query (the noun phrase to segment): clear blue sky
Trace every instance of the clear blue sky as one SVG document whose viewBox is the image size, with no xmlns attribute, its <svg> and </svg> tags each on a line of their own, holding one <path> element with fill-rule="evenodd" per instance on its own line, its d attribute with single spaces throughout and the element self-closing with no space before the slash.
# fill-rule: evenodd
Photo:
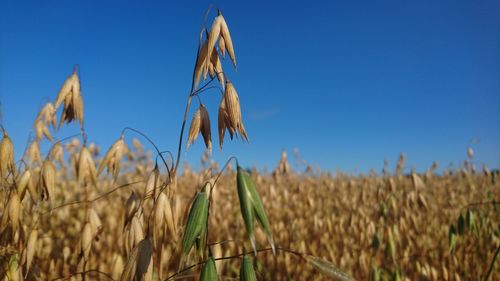
<svg viewBox="0 0 500 281">
<path fill-rule="evenodd" d="M 266 1 L 107 1 L 11 1 L 0 0 L 0 94 L 4 124 L 20 152 L 24 146 L 37 111 L 47 98 L 54 99 L 65 78 L 70 74 L 74 64 L 79 64 L 83 91 L 87 134 L 105 150 L 118 137 L 123 127 L 130 126 L 144 131 L 163 149 L 175 150 L 191 78 L 198 36 L 204 13 L 210 2 L 220 7 L 230 27 L 238 62 L 238 71 L 234 73 L 227 59 L 224 65 L 240 96 L 244 122 L 251 140 L 250 144 L 227 141 L 223 152 L 214 144 L 214 158 L 219 161 L 236 154 L 244 164 L 273 168 L 283 148 L 291 154 L 296 146 L 305 160 L 324 169 L 365 172 L 372 168 L 379 171 L 387 158 L 393 168 L 400 152 L 407 153 L 409 166 L 424 170 L 436 159 L 445 168 L 452 162 L 456 166 L 465 159 L 466 146 L 473 137 L 480 141 L 474 145 L 477 164 L 486 163 L 491 167 L 500 167 L 500 1 L 310 1 L 270 3 Z M 217 143 L 217 108 L 220 96 L 215 92 L 202 96 L 212 119 L 213 143 Z M 196 166 L 204 148 L 200 138 L 183 158 Z M 71 126 L 55 135 L 60 138 L 78 131 L 77 127 Z"/>
</svg>

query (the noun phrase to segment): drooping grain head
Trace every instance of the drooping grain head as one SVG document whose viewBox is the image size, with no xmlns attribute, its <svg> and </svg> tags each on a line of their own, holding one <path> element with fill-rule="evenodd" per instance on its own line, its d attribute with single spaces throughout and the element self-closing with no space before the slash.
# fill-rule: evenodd
<svg viewBox="0 0 500 281">
<path fill-rule="evenodd" d="M 4 132 L 4 136 L 1 142 L 0 143 L 0 180 L 5 180 L 9 173 L 12 174 L 16 173 L 15 172 L 14 153 L 14 147 L 12 142 L 6 132 Z"/>
</svg>

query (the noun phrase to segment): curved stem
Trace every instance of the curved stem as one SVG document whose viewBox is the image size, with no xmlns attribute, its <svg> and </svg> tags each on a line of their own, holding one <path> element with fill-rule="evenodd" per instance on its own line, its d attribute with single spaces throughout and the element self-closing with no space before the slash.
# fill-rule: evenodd
<svg viewBox="0 0 500 281">
<path fill-rule="evenodd" d="M 204 261 L 196 263 L 184 268 L 178 272 L 171 275 L 162 281 L 167 281 L 173 279 L 177 276 L 195 267 L 202 265 L 207 262 L 206 261 L 205 259 Z M 283 252 L 292 254 L 300 257 L 303 258 L 306 254 L 301 253 L 293 250 L 287 249 L 286 248 L 276 247 L 277 248 L 275 249 Z M 225 260 L 233 259 L 243 257 L 246 253 L 245 251 L 244 253 L 236 254 L 236 255 L 217 258 L 214 258 L 214 261 Z M 273 248 L 269 247 L 270 248 L 265 248 L 257 250 L 257 253 L 267 252 L 273 250 Z"/>
<path fill-rule="evenodd" d="M 136 129 L 129 127 L 125 127 L 122 131 L 122 136 L 126 130 L 129 130 L 134 132 L 140 135 L 146 139 L 150 144 L 152 144 L 160 158 L 161 158 L 167 170 L 169 176 L 169 180 L 171 178 L 171 174 L 168 166 L 164 158 L 163 157 L 161 152 L 156 145 L 147 135 Z"/>
<path fill-rule="evenodd" d="M 56 279 L 51 279 L 51 281 L 61 280 L 65 280 L 69 279 L 74 276 L 78 275 L 82 275 L 82 276 L 88 273 L 98 273 L 98 274 L 106 277 L 107 279 L 111 280 L 115 281 L 114 280 L 110 274 L 100 271 L 96 269 L 91 269 L 89 270 L 82 271 L 80 272 L 76 272 L 67 276 L 55 278 Z"/>
</svg>

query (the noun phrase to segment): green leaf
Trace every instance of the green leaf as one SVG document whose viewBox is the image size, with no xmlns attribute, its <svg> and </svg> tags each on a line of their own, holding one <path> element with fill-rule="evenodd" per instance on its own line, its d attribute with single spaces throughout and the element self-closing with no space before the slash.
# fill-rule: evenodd
<svg viewBox="0 0 500 281">
<path fill-rule="evenodd" d="M 200 281 L 218 281 L 219 279 L 217 273 L 215 262 L 213 258 L 211 256 L 204 265 L 202 269 L 200 277 Z"/>
<path fill-rule="evenodd" d="M 203 239 L 206 230 L 206 226 L 208 218 L 208 206 L 209 204 L 207 195 L 205 191 L 201 192 L 198 192 L 192 205 L 188 216 L 188 220 L 185 229 L 182 244 L 183 254 L 188 254 L 197 239 Z"/>
<path fill-rule="evenodd" d="M 252 263 L 249 257 L 245 254 L 243 257 L 243 260 L 240 269 L 240 280 L 243 281 L 255 281 L 257 280 L 255 271 L 254 270 Z"/>
</svg>

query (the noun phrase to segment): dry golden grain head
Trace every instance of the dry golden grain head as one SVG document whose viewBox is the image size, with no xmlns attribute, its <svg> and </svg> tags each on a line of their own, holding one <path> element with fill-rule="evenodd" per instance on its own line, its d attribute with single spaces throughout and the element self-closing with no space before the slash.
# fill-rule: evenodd
<svg viewBox="0 0 500 281">
<path fill-rule="evenodd" d="M 227 51 L 232 61 L 234 67 L 236 67 L 236 60 L 232 41 L 228 26 L 222 14 L 219 14 L 221 27 L 220 28 L 220 33 L 222 38 L 223 39 L 218 41 L 224 41 L 223 45 Z"/>
<path fill-rule="evenodd" d="M 2 217 L 2 227 L 6 226 L 7 220 L 6 221 L 7 217 L 11 227 L 12 227 L 13 234 L 16 233 L 17 229 L 19 228 L 22 214 L 22 207 L 20 198 L 17 192 L 18 191 L 13 191 L 8 201 L 7 205 L 7 214 L 3 216 Z"/>
<path fill-rule="evenodd" d="M 201 117 L 201 111 L 199 107 L 195 112 L 192 119 L 189 130 L 187 143 L 186 146 L 186 151 L 189 147 L 189 145 L 195 142 L 198 136 L 201 129 L 202 122 Z"/>
<path fill-rule="evenodd" d="M 101 162 L 99 166 L 98 173 L 99 175 L 103 170 L 106 166 L 109 174 L 110 172 L 113 176 L 113 178 L 116 182 L 120 168 L 120 164 L 123 156 L 127 149 L 124 141 L 123 134 L 110 148 L 107 152 L 104 158 Z"/>
<path fill-rule="evenodd" d="M 132 219 L 140 208 L 140 199 L 134 191 L 132 191 L 131 194 L 127 200 L 125 204 L 125 210 L 124 225 L 123 229 L 124 228 L 130 223 Z"/>
<path fill-rule="evenodd" d="M 143 275 L 147 272 L 149 267 L 150 267 L 153 253 L 153 248 L 152 243 L 149 237 L 140 241 L 137 245 L 132 251 L 126 263 L 119 281 L 126 281 L 143 280 Z"/>
<path fill-rule="evenodd" d="M 64 104 L 59 124 L 59 128 L 64 122 L 69 123 L 74 120 L 78 120 L 82 125 L 83 119 L 83 100 L 81 95 L 81 91 L 80 82 L 75 70 L 72 75 L 66 80 L 63 86 L 60 91 L 55 104 L 56 111 L 62 102 Z"/>
<path fill-rule="evenodd" d="M 52 200 L 53 198 L 55 189 L 56 169 L 55 165 L 48 159 L 45 159 L 42 165 L 40 180 L 40 187 L 42 190 L 42 199 L 48 200 Z"/>
<path fill-rule="evenodd" d="M 91 225 L 88 221 L 84 226 L 82 232 L 82 234 L 80 242 L 80 256 L 82 256 L 86 262 L 87 261 L 89 260 L 92 243 L 93 238 Z"/>
<path fill-rule="evenodd" d="M 224 137 L 227 126 L 228 118 L 226 110 L 225 101 L 224 97 L 219 105 L 218 114 L 218 123 L 219 143 L 221 150 L 223 146 Z M 232 138 L 232 132 L 231 134 L 231 140 Z"/>
<path fill-rule="evenodd" d="M 56 111 L 59 107 L 66 99 L 71 93 L 73 87 L 74 79 L 72 74 L 71 76 L 66 79 L 61 88 L 56 99 L 55 104 L 55 109 Z"/>
<path fill-rule="evenodd" d="M 206 57 L 205 60 L 205 69 L 208 69 L 209 62 L 217 40 L 219 37 L 221 30 L 221 21 L 224 19 L 220 16 L 217 16 L 214 20 L 207 39 L 207 48 L 208 52 Z"/>
<path fill-rule="evenodd" d="M 12 142 L 5 131 L 4 132 L 4 137 L 0 143 L 0 181 L 6 178 L 9 173 L 10 173 L 14 174 L 15 170 L 14 155 L 14 147 Z"/>
<path fill-rule="evenodd" d="M 90 223 L 93 237 L 96 237 L 101 233 L 102 229 L 102 223 L 97 213 L 94 209 L 95 208 L 90 208 L 88 211 L 87 217 L 87 221 Z"/>
<path fill-rule="evenodd" d="M 50 141 L 52 141 L 52 136 L 47 125 L 43 120 L 39 119 L 38 118 L 35 122 L 34 126 L 36 138 L 37 141 L 39 141 L 44 137 L 45 137 Z"/>
<path fill-rule="evenodd" d="M 227 115 L 227 121 L 226 125 L 229 131 L 232 131 L 240 135 L 248 141 L 248 137 L 243 124 L 242 120 L 240 104 L 238 95 L 232 83 L 228 80 L 226 80 L 226 87 L 224 95 L 226 109 Z"/>
<path fill-rule="evenodd" d="M 49 153 L 49 158 L 54 160 L 62 164 L 64 161 L 64 150 L 62 145 L 60 142 L 56 142 L 52 147 Z"/>
<path fill-rule="evenodd" d="M 200 131 L 203 137 L 206 147 L 210 152 L 212 148 L 211 133 L 210 121 L 208 112 L 206 108 L 203 104 L 200 104 L 200 110 L 201 122 Z"/>
<path fill-rule="evenodd" d="M 51 102 L 48 102 L 40 111 L 36 119 L 36 120 L 40 120 L 47 124 L 49 124 L 53 126 L 53 128 L 56 128 L 56 110 L 54 106 Z"/>
<path fill-rule="evenodd" d="M 224 75 L 222 66 L 217 50 L 214 49 L 211 56 L 210 63 L 211 64 L 210 71 L 211 78 L 212 78 L 216 75 L 218 80 L 221 84 L 223 91 L 225 87 Z"/>
<path fill-rule="evenodd" d="M 40 164 L 42 163 L 42 157 L 40 152 L 39 143 L 38 141 L 32 141 L 28 148 L 27 154 L 29 166 L 36 162 Z"/>
<path fill-rule="evenodd" d="M 27 187 L 32 184 L 32 178 L 31 171 L 28 169 L 26 169 L 19 177 L 17 181 L 17 191 L 21 199 L 21 202 L 24 197 L 25 192 Z"/>
<path fill-rule="evenodd" d="M 197 89 L 202 75 L 205 71 L 205 65 L 208 51 L 207 46 L 208 41 L 205 41 L 202 46 L 198 52 L 198 53 L 195 66 L 193 78 L 193 89 Z"/>
<path fill-rule="evenodd" d="M 34 228 L 31 232 L 29 236 L 26 248 L 26 258 L 25 262 L 26 270 L 29 272 L 30 267 L 32 262 L 35 255 L 38 237 L 38 229 Z"/>
<path fill-rule="evenodd" d="M 78 159 L 79 159 L 78 164 L 77 174 L 78 180 L 80 183 L 84 183 L 85 179 L 88 182 L 92 182 L 96 187 L 97 183 L 97 174 L 96 169 L 93 158 L 92 157 L 89 151 L 85 145 L 84 145 L 80 151 Z"/>
</svg>

